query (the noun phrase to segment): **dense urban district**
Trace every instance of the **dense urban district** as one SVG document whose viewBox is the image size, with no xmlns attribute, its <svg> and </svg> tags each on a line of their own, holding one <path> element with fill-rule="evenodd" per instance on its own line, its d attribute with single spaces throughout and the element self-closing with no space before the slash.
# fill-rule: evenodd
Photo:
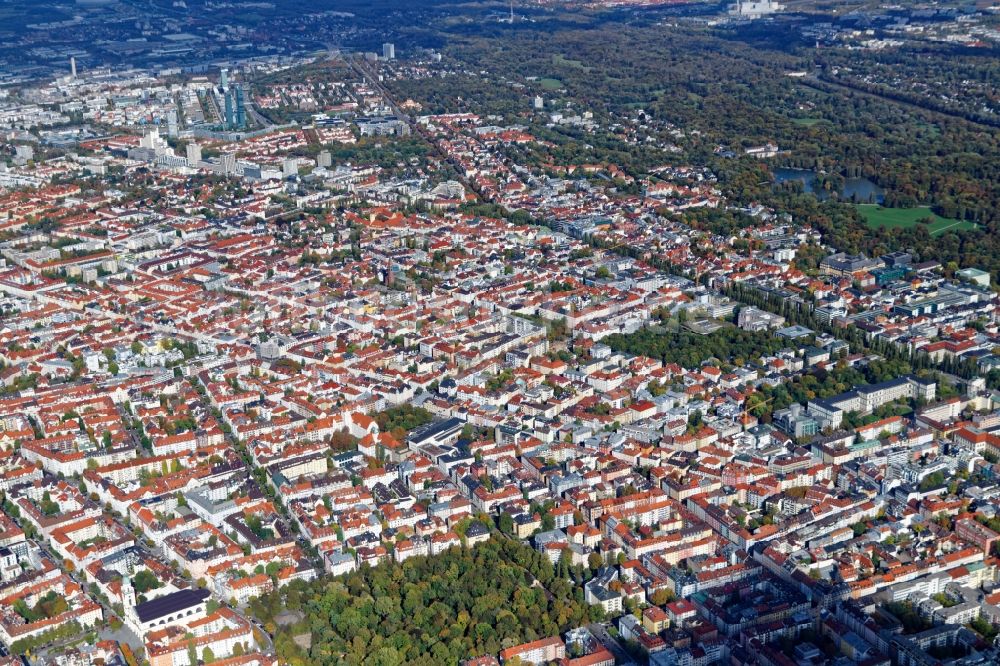
<svg viewBox="0 0 1000 666">
<path fill-rule="evenodd" d="M 0 666 L 531 665 L 987 666 L 1000 663 L 1000 100 L 1000 15 L 989 2 L 760 2 L 314 3 L 95 1 L 0 6 Z"/>
</svg>

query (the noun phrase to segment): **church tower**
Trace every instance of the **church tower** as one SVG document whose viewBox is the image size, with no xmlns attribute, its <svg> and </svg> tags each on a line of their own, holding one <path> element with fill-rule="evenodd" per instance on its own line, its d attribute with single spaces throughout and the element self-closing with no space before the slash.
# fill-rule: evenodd
<svg viewBox="0 0 1000 666">
<path fill-rule="evenodd" d="M 129 576 L 125 576 L 122 580 L 122 585 L 121 594 L 123 601 L 123 605 L 125 612 L 129 614 L 133 613 L 136 605 L 136 596 L 135 591 Z"/>
</svg>

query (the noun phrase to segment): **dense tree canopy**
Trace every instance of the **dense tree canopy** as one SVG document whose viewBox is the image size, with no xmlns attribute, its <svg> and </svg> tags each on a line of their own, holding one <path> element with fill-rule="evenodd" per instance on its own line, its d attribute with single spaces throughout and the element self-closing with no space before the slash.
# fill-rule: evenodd
<svg viewBox="0 0 1000 666">
<path fill-rule="evenodd" d="M 332 579 L 325 577 L 309 584 L 295 583 L 252 604 L 250 610 L 268 626 L 283 609 L 301 610 L 305 617 L 290 625 L 276 628 L 276 647 L 280 658 L 294 665 L 329 663 L 364 664 L 453 664 L 472 655 L 495 654 L 506 647 L 560 633 L 589 621 L 601 609 L 591 610 L 582 598 L 582 588 L 557 575 L 557 570 L 542 554 L 517 541 L 496 536 L 472 549 L 456 547 L 434 557 L 412 557 L 401 564 L 391 561 Z M 306 634 L 312 637 L 309 649 L 303 649 L 293 638 Z"/>
<path fill-rule="evenodd" d="M 764 355 L 772 354 L 790 346 L 787 340 L 777 338 L 769 332 L 751 332 L 728 326 L 705 335 L 684 330 L 676 331 L 645 328 L 630 334 L 612 334 L 601 341 L 615 350 L 637 355 L 642 355 L 669 363 L 675 363 L 690 369 L 700 367 L 706 360 L 714 358 L 727 364 L 737 358 L 747 363 Z"/>
<path fill-rule="evenodd" d="M 391 433 L 395 437 L 401 440 L 409 432 L 432 421 L 434 416 L 426 409 L 419 407 L 415 407 L 407 403 L 389 408 L 375 415 L 375 420 L 378 424 L 381 431 Z"/>
</svg>

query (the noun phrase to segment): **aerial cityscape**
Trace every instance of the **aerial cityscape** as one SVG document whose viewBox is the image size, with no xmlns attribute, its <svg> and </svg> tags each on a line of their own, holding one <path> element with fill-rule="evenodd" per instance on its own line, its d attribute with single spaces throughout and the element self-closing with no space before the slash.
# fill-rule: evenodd
<svg viewBox="0 0 1000 666">
<path fill-rule="evenodd" d="M 992 0 L 482 0 L 7 0 L 0 4 L 0 666 L 554 665 L 559 666 L 997 666 L 1000 656 L 1000 4 Z"/>
</svg>

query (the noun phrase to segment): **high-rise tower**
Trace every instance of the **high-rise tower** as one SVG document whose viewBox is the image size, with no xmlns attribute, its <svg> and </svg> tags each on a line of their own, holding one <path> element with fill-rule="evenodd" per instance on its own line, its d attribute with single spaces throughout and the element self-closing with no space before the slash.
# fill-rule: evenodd
<svg viewBox="0 0 1000 666">
<path fill-rule="evenodd" d="M 244 129 L 246 126 L 246 112 L 243 86 L 238 85 L 234 87 L 235 115 L 235 128 L 240 129 Z"/>
<path fill-rule="evenodd" d="M 232 129 L 235 124 L 235 114 L 234 110 L 233 97 L 231 93 L 227 91 L 224 94 L 224 114 L 225 116 L 224 121 L 226 129 Z"/>
</svg>

